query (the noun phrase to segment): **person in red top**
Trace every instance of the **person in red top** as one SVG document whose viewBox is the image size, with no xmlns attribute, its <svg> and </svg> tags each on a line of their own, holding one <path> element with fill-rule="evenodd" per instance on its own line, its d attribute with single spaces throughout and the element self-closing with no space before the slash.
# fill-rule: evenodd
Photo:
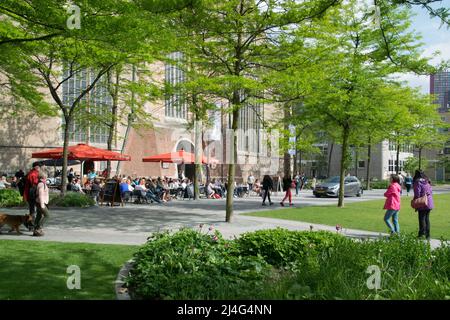
<svg viewBox="0 0 450 320">
<path fill-rule="evenodd" d="M 391 175 L 390 185 L 384 195 L 386 198 L 384 209 L 387 210 L 385 215 L 384 220 L 386 224 L 390 230 L 391 234 L 399 234 L 400 230 L 398 219 L 398 216 L 400 208 L 400 198 L 401 190 L 400 179 L 398 175 Z M 392 218 L 392 223 L 390 221 Z"/>
<path fill-rule="evenodd" d="M 34 219 L 36 212 L 36 190 L 39 180 L 40 162 L 35 162 L 32 169 L 26 174 L 23 198 L 29 205 L 29 213 Z"/>
</svg>

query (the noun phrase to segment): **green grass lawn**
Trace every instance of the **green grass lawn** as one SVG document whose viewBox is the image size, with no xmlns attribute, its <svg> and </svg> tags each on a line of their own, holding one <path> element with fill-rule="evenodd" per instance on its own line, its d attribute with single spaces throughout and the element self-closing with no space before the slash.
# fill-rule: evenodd
<svg viewBox="0 0 450 320">
<path fill-rule="evenodd" d="M 250 213 L 245 215 L 300 221 L 334 226 L 339 223 L 343 228 L 356 229 L 380 232 L 389 232 L 383 220 L 385 210 L 382 209 L 384 205 L 384 200 L 375 200 L 356 203 L 346 204 L 344 208 L 339 208 L 335 206 L 316 206 L 297 208 L 288 208 L 279 210 Z M 450 239 L 450 194 L 434 195 L 435 208 L 431 213 L 430 217 L 431 231 L 432 238 L 438 239 L 442 237 L 446 239 Z M 410 197 L 404 196 L 402 200 L 399 218 L 401 232 L 410 233 L 418 233 L 418 218 L 417 214 L 410 206 Z"/>
<path fill-rule="evenodd" d="M 121 266 L 132 257 L 133 253 L 137 250 L 138 246 L 88 244 L 35 241 L 0 240 L 0 300 L 11 299 L 115 299 L 114 284 Z M 79 265 L 81 272 L 81 290 L 69 290 L 66 284 L 69 276 L 66 272 L 68 265 Z"/>
</svg>

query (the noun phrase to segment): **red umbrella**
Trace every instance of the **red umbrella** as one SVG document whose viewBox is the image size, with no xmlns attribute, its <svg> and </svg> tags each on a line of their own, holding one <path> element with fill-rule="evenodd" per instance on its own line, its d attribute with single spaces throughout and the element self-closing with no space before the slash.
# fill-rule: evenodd
<svg viewBox="0 0 450 320">
<path fill-rule="evenodd" d="M 187 152 L 183 150 L 175 152 L 161 154 L 153 156 L 143 158 L 143 162 L 155 162 L 176 163 L 180 163 L 191 164 L 195 163 L 195 155 L 189 152 Z M 218 161 L 210 157 L 209 162 L 206 157 L 202 156 L 202 162 L 203 164 L 207 164 L 212 162 L 216 162 Z"/>
<path fill-rule="evenodd" d="M 68 160 L 81 160 L 104 161 L 110 160 L 113 161 L 130 161 L 131 157 L 130 156 L 107 150 L 94 147 L 84 144 L 77 144 L 79 145 L 69 146 L 68 149 Z M 63 148 L 57 148 L 53 149 L 32 153 L 32 158 L 40 158 L 55 159 L 59 159 L 63 157 Z"/>
</svg>

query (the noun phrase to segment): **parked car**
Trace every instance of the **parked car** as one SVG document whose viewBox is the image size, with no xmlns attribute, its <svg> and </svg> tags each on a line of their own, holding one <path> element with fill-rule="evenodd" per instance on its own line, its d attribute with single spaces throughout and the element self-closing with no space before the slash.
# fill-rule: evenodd
<svg viewBox="0 0 450 320">
<path fill-rule="evenodd" d="M 328 179 L 321 183 L 317 184 L 315 189 L 313 190 L 313 194 L 317 197 L 327 196 L 332 197 L 336 197 L 339 195 L 340 179 L 339 175 Z M 363 188 L 361 183 L 357 177 L 353 176 L 346 176 L 344 182 L 344 196 L 355 196 L 360 197 L 363 193 Z"/>
<path fill-rule="evenodd" d="M 50 185 L 60 185 L 61 183 L 61 177 L 48 177 L 47 180 L 47 184 Z"/>
</svg>

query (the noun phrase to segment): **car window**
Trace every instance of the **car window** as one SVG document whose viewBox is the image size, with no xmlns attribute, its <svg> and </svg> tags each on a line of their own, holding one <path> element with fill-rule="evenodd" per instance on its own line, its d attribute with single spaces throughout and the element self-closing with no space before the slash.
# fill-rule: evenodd
<svg viewBox="0 0 450 320">
<path fill-rule="evenodd" d="M 338 176 L 334 176 L 336 177 L 332 177 L 326 180 L 325 182 L 330 183 L 338 183 L 340 181 L 340 177 Z"/>
</svg>

